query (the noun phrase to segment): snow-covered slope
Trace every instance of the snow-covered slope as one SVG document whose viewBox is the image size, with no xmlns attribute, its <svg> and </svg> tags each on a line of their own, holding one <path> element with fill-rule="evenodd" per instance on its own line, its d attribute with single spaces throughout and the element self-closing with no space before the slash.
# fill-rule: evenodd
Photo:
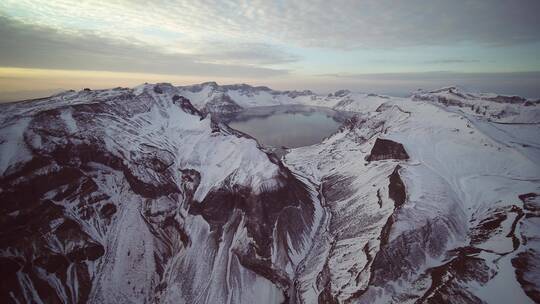
<svg viewBox="0 0 540 304">
<path fill-rule="evenodd" d="M 383 104 L 391 100 L 398 100 L 402 98 L 392 97 L 369 93 L 370 94 L 352 92 L 348 90 L 341 90 L 334 93 L 331 93 L 326 96 L 316 95 L 309 99 L 301 100 L 302 104 L 312 105 L 315 106 L 330 107 L 336 110 L 341 111 L 364 112 L 371 112 L 375 111 Z"/>
<path fill-rule="evenodd" d="M 540 100 L 530 100 L 517 96 L 508 96 L 484 93 L 472 93 L 466 92 L 456 87 L 449 87 L 431 91 L 420 91 L 413 93 L 412 100 L 421 100 L 432 101 L 443 105 L 447 108 L 458 109 L 466 113 L 484 117 L 492 121 L 502 123 L 540 123 Z"/>
<path fill-rule="evenodd" d="M 130 89 L 68 91 L 45 99 L 0 105 L 0 263 L 2 271 L 0 302 L 73 303 L 507 303 L 540 303 L 540 123 L 538 102 L 514 97 L 466 93 L 454 88 L 414 93 L 410 99 L 340 91 L 325 96 L 306 91 L 279 92 L 261 86 L 204 84 L 177 88 L 169 84 L 146 84 Z M 356 112 L 336 133 L 317 145 L 292 149 L 281 161 L 258 146 L 255 140 L 204 114 L 235 112 L 244 108 L 295 103 Z"/>
<path fill-rule="evenodd" d="M 287 296 L 296 262 L 309 245 L 311 229 L 317 226 L 316 204 L 318 195 L 311 185 L 300 181 L 276 159 L 260 150 L 256 141 L 200 115 L 188 100 L 150 84 L 133 89 L 69 92 L 41 100 L 2 105 L 0 120 L 0 209 L 0 261 L 3 273 L 0 296 L 3 302 L 124 303 L 253 303 L 262 297 L 270 302 L 282 302 Z"/>
<path fill-rule="evenodd" d="M 540 249 L 536 240 L 539 234 L 537 203 L 540 190 L 540 163 L 535 161 L 540 153 L 539 139 L 532 140 L 527 133 L 514 132 L 512 138 L 502 136 L 479 124 L 488 124 L 482 117 L 476 118 L 433 103 L 431 98 L 427 101 L 391 100 L 379 107 L 377 112 L 364 113 L 353 119 L 336 134 L 318 145 L 295 149 L 285 157 L 285 162 L 294 171 L 300 172 L 322 187 L 328 214 L 326 233 L 320 234 L 301 271 L 297 276 L 297 301 L 305 303 L 321 302 L 396 303 L 531 303 L 540 301 L 537 265 Z M 517 142 L 535 142 L 520 149 L 514 148 Z"/>
</svg>

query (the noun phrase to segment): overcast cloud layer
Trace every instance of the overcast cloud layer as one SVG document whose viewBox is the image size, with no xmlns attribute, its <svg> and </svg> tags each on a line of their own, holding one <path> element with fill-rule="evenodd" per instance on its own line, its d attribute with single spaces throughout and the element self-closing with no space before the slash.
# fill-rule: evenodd
<svg viewBox="0 0 540 304">
<path fill-rule="evenodd" d="M 444 44 L 468 41 L 491 45 L 504 45 L 540 41 L 540 17 L 540 0 L 518 0 L 510 1 L 500 0 L 482 1 L 460 0 L 413 0 L 403 1 L 381 0 L 349 0 L 333 1 L 319 0 L 275 1 L 261 0 L 232 2 L 217 0 L 183 1 L 95 1 L 4 0 L 0 7 L 24 18 L 61 27 L 92 27 L 105 32 L 115 32 L 129 36 L 137 30 L 143 30 L 135 33 L 144 34 L 144 30 L 153 28 L 180 39 L 228 39 L 248 41 L 256 41 L 270 39 L 302 46 L 332 47 L 347 49 L 361 47 L 390 47 Z M 32 16 L 25 16 L 21 11 L 32 12 Z"/>
<path fill-rule="evenodd" d="M 372 0 L 329 1 L 317 0 L 274 0 L 236 1 L 206 0 L 193 1 L 89 0 L 84 1 L 2 0 L 0 6 L 0 66 L 50 69 L 97 70 L 209 77 L 228 77 L 250 82 L 263 79 L 285 77 L 306 83 L 308 77 L 346 75 L 422 73 L 441 71 L 452 73 L 506 73 L 540 71 L 540 17 L 540 0 L 490 1 L 456 0 L 410 0 L 406 1 Z"/>
<path fill-rule="evenodd" d="M 166 53 L 158 48 L 154 48 L 138 41 L 130 41 L 126 39 L 115 39 L 104 37 L 91 33 L 76 33 L 64 32 L 50 28 L 23 23 L 0 16 L 0 36 L 2 40 L 0 47 L 0 65 L 33 68 L 100 70 L 157 73 L 217 76 L 240 74 L 249 77 L 257 77 L 282 74 L 288 71 L 256 67 L 249 64 L 253 62 L 280 62 L 290 60 L 287 56 L 278 52 L 267 51 L 267 46 L 258 44 L 247 47 L 246 51 L 229 49 L 222 53 L 205 55 L 199 55 L 175 53 Z M 243 59 L 243 65 L 226 65 L 209 63 L 216 58 L 235 60 Z"/>
</svg>

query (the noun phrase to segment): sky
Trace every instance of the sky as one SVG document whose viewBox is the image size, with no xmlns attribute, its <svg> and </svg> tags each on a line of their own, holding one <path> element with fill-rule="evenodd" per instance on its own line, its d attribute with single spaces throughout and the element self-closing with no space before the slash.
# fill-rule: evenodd
<svg viewBox="0 0 540 304">
<path fill-rule="evenodd" d="M 451 85 L 457 85 L 470 90 L 511 94 L 534 98 L 540 97 L 540 0 L 407 0 L 401 1 L 379 0 L 294 0 L 260 0 L 246 1 L 202 0 L 193 1 L 91 0 L 63 1 L 43 0 L 1 0 L 0 8 L 0 100 L 35 97 L 66 89 L 128 87 L 147 82 L 168 82 L 181 85 L 212 81 L 225 84 L 240 83 L 269 86 L 275 89 L 308 89 L 323 93 L 345 88 L 357 91 L 405 95 L 418 88 L 431 89 Z"/>
</svg>

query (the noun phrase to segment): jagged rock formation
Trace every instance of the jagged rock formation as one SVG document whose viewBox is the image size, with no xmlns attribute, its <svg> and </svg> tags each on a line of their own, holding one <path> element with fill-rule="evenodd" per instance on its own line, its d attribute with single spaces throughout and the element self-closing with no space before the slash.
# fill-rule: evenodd
<svg viewBox="0 0 540 304">
<path fill-rule="evenodd" d="M 296 264 L 309 244 L 312 227 L 318 226 L 314 206 L 317 200 L 315 189 L 298 179 L 274 157 L 258 149 L 256 141 L 204 117 L 182 96 L 166 94 L 167 87 L 145 85 L 134 89 L 69 92 L 38 101 L 2 105 L 0 147 L 2 158 L 0 169 L 0 262 L 6 271 L 0 291 L 2 302 L 126 303 L 130 302 L 251 303 L 262 296 L 272 302 L 282 302 L 287 298 Z"/>
<path fill-rule="evenodd" d="M 312 303 L 322 299 L 346 303 L 503 303 L 514 301 L 532 303 L 537 300 L 536 269 L 538 246 L 532 239 L 538 234 L 534 204 L 527 203 L 539 190 L 537 141 L 528 136 L 539 130 L 537 125 L 520 125 L 519 129 L 501 126 L 496 127 L 483 116 L 471 116 L 432 103 L 432 97 L 422 100 L 390 99 L 381 104 L 376 111 L 359 115 L 348 120 L 337 133 L 318 145 L 295 149 L 284 157 L 286 164 L 322 185 L 329 216 L 325 222 L 328 233 L 320 235 L 297 278 L 298 291 L 296 301 L 302 303 Z M 385 160 L 364 163 L 370 154 Z M 516 105 L 517 112 L 522 113 L 527 105 Z M 393 142 L 384 146 L 381 136 Z M 503 134 L 499 128 L 509 132 Z"/>
<path fill-rule="evenodd" d="M 342 90 L 326 95 L 320 95 L 308 90 L 300 91 L 281 91 L 275 90 L 262 86 L 251 86 L 246 84 L 226 85 L 219 85 L 214 82 L 207 82 L 205 83 L 188 86 L 176 86 L 166 83 L 162 83 L 154 85 L 153 93 L 171 97 L 177 95 L 189 99 L 196 109 L 204 113 L 223 114 L 228 114 L 242 111 L 243 109 L 264 106 L 292 105 L 294 104 L 329 107 L 342 111 L 351 111 L 364 112 L 373 111 L 382 104 L 392 99 L 401 99 L 374 94 L 355 93 L 348 90 Z"/>
<path fill-rule="evenodd" d="M 538 103 L 518 98 L 466 93 L 453 88 L 415 93 L 411 99 L 340 91 L 323 97 L 310 92 L 282 92 L 246 85 L 218 86 L 215 82 L 186 87 L 150 83 L 131 89 L 69 91 L 44 99 L 0 105 L 0 266 L 3 272 L 0 287 L 0 302 L 131 303 L 523 303 L 540 302 L 539 267 L 540 165 Z M 293 149 L 281 160 L 261 150 L 254 139 L 219 122 L 212 114 L 240 110 L 245 107 L 293 103 L 320 105 L 357 112 L 336 133 L 317 145 Z"/>
<path fill-rule="evenodd" d="M 205 113 L 220 113 L 225 114 L 237 112 L 242 110 L 243 108 L 233 101 L 229 96 L 225 94 L 215 96 L 205 104 L 202 111 Z"/>
</svg>

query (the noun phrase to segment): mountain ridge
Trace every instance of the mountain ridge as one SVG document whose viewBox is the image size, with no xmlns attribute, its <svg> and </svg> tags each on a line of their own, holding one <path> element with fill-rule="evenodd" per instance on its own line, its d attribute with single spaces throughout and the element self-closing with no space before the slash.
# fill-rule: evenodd
<svg viewBox="0 0 540 304">
<path fill-rule="evenodd" d="M 536 262 L 540 252 L 538 215 L 540 191 L 538 103 L 465 92 L 452 88 L 414 93 L 409 99 L 338 91 L 331 96 L 271 94 L 265 86 L 248 92 L 252 86 L 227 86 L 228 97 L 241 108 L 289 101 L 355 112 L 340 129 L 317 145 L 291 149 L 281 160 L 253 140 L 213 118 L 214 109 L 229 111 L 230 102 L 207 103 L 225 92 L 210 90 L 216 83 L 209 83 L 191 90 L 166 84 L 147 84 L 128 89 L 70 91 L 38 100 L 0 105 L 0 239 L 0 260 L 7 278 L 0 288 L 2 301 L 118 303 L 186 302 L 193 303 L 251 303 L 265 299 L 269 303 L 371 303 L 375 302 L 432 303 L 501 303 L 516 299 L 524 303 L 539 302 Z"/>
</svg>

